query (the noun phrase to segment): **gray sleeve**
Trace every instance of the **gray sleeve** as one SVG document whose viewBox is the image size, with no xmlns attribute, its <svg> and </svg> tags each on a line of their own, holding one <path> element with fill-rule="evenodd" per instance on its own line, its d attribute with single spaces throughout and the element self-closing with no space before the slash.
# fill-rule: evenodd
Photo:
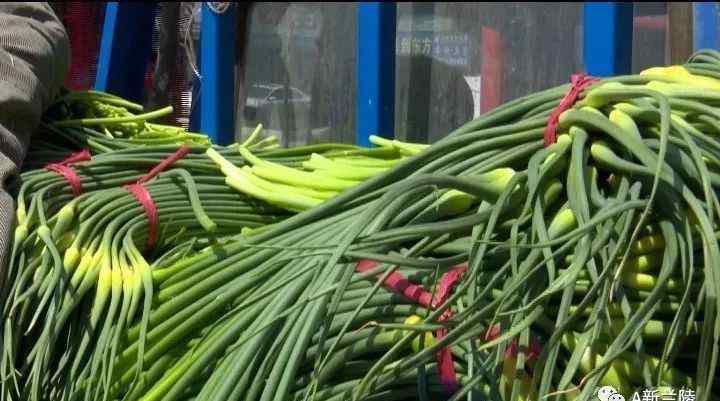
<svg viewBox="0 0 720 401">
<path fill-rule="evenodd" d="M 69 42 L 64 27 L 48 3 L 14 2 L 0 3 L 0 262 L 4 265 L 14 219 L 14 202 L 6 190 L 6 180 L 16 174 L 27 151 L 30 135 L 39 123 L 42 113 L 59 89 L 69 66 Z"/>
</svg>

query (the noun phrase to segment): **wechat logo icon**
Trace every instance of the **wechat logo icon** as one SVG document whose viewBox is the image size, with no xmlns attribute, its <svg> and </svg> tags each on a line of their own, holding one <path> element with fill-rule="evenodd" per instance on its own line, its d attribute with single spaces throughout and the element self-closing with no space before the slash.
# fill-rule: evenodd
<svg viewBox="0 0 720 401">
<path fill-rule="evenodd" d="M 611 386 L 604 386 L 599 389 L 597 393 L 597 397 L 599 401 L 625 401 L 625 397 L 617 392 L 615 388 Z"/>
</svg>

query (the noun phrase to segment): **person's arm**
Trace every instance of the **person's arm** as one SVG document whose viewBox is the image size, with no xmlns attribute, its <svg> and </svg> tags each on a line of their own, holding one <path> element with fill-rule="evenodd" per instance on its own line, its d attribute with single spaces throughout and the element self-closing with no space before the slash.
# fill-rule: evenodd
<svg viewBox="0 0 720 401">
<path fill-rule="evenodd" d="M 43 111 L 50 103 L 62 84 L 69 65 L 69 42 L 64 27 L 48 3 L 19 3 L 8 2 L 0 4 L 0 264 L 5 265 L 15 217 L 15 203 L 6 190 L 6 181 L 16 174 L 25 156 L 29 144 L 30 136 L 39 123 Z"/>
</svg>

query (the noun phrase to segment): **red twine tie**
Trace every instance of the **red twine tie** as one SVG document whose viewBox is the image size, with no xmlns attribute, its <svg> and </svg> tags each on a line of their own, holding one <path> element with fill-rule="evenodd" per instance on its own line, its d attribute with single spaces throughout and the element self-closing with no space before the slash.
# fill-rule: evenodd
<svg viewBox="0 0 720 401">
<path fill-rule="evenodd" d="M 531 363 L 537 359 L 542 351 L 542 347 L 539 341 L 536 337 L 532 337 L 527 352 L 527 362 Z M 501 329 L 499 324 L 495 324 L 489 328 L 487 333 L 485 335 L 485 341 L 493 341 L 501 335 Z M 519 347 L 518 339 L 515 338 L 505 352 L 505 358 L 514 358 L 517 356 Z"/>
<path fill-rule="evenodd" d="M 447 347 L 440 350 L 437 355 L 438 361 L 439 377 L 440 381 L 448 395 L 454 394 L 458 389 L 458 381 L 450 348 Z M 446 302 L 455 286 L 460 280 L 467 270 L 467 266 L 463 265 L 453 269 L 442 276 L 432 304 L 433 308 L 437 308 L 442 306 Z M 449 320 L 453 315 L 453 309 L 449 308 L 444 311 L 439 320 L 441 322 Z M 448 331 L 445 327 L 436 331 L 437 338 L 440 340 L 446 336 Z"/>
<path fill-rule="evenodd" d="M 158 240 L 159 232 L 159 219 L 156 205 L 153 200 L 149 192 L 142 183 L 135 183 L 124 186 L 130 192 L 142 206 L 145 212 L 148 223 L 148 235 L 146 243 L 146 249 L 148 250 L 152 249 Z"/>
<path fill-rule="evenodd" d="M 132 194 L 144 209 L 148 223 L 148 235 L 146 243 L 146 249 L 150 250 L 154 247 L 158 240 L 159 234 L 159 219 L 157 207 L 149 192 L 143 185 L 189 153 L 191 149 L 187 146 L 183 145 L 173 154 L 159 163 L 145 175 L 141 177 L 133 184 L 126 185 L 125 189 Z"/>
<path fill-rule="evenodd" d="M 412 283 L 400 273 L 394 270 L 386 279 L 383 283 L 385 287 L 392 291 L 403 295 L 408 298 L 425 307 L 429 307 L 431 303 L 432 294 L 420 286 Z M 356 264 L 356 271 L 362 273 L 371 270 L 380 264 L 371 260 L 362 260 Z"/>
<path fill-rule="evenodd" d="M 72 154 L 62 161 L 58 163 L 51 163 L 45 166 L 45 169 L 49 171 L 55 172 L 63 176 L 70 186 L 75 197 L 76 197 L 82 194 L 82 183 L 78 175 L 70 166 L 70 165 L 78 162 L 91 160 L 91 155 L 88 149 L 84 149 Z"/>
<path fill-rule="evenodd" d="M 455 286 L 467 270 L 467 265 L 461 265 L 442 275 L 434 297 L 432 293 L 426 290 L 422 286 L 413 284 L 403 275 L 396 271 L 391 273 L 383 282 L 384 286 L 394 292 L 399 293 L 425 307 L 430 307 L 434 309 L 440 307 L 446 302 Z M 447 347 L 438 351 L 437 358 L 440 380 L 447 394 L 451 395 L 455 393 L 459 387 L 451 350 Z M 362 273 L 377 267 L 380 263 L 370 260 L 360 260 L 356 266 L 356 271 Z M 452 310 L 448 307 L 438 320 L 442 322 L 446 321 L 453 316 Z M 436 335 L 440 340 L 447 335 L 447 329 L 443 328 L 436 331 Z"/>
<path fill-rule="evenodd" d="M 556 142 L 556 130 L 559 122 L 559 118 L 562 113 L 572 107 L 577 101 L 581 93 L 592 84 L 600 80 L 599 79 L 582 74 L 573 74 L 571 77 L 571 86 L 569 90 L 552 113 L 550 114 L 544 134 L 544 144 L 546 148 Z"/>
<path fill-rule="evenodd" d="M 182 145 L 176 152 L 165 159 L 159 163 L 144 176 L 138 179 L 137 183 L 140 184 L 147 182 L 153 178 L 173 164 L 181 159 L 187 155 L 191 150 L 187 145 Z"/>
</svg>

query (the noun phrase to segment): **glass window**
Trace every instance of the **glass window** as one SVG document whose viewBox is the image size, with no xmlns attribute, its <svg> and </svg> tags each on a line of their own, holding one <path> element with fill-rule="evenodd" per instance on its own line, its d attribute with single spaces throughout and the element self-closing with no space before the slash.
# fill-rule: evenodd
<svg viewBox="0 0 720 401">
<path fill-rule="evenodd" d="M 395 134 L 399 139 L 416 142 L 433 142 L 463 123 L 510 100 L 550 87 L 568 82 L 571 75 L 584 69 L 582 59 L 583 3 L 476 3 L 406 2 L 397 4 Z M 259 122 L 271 134 L 277 135 L 285 145 L 334 141 L 353 143 L 355 139 L 355 117 L 357 14 L 356 3 L 255 3 L 250 9 L 244 54 L 245 66 L 239 77 L 237 125 L 237 139 L 247 136 Z M 663 3 L 635 3 L 634 12 L 633 51 L 632 67 L 635 73 L 651 65 L 666 64 L 667 5 Z"/>
<path fill-rule="evenodd" d="M 309 96 L 306 95 L 298 89 L 293 87 L 291 96 L 291 100 L 299 101 L 308 100 L 309 102 Z"/>
<path fill-rule="evenodd" d="M 334 141 L 353 143 L 355 139 L 356 43 L 357 29 L 357 12 L 354 3 L 318 3 L 255 3 L 250 9 L 244 53 L 245 67 L 239 79 L 237 102 L 238 106 L 236 135 L 238 139 L 246 137 L 260 122 L 264 125 L 266 133 L 278 136 L 283 145 L 289 145 Z"/>
<path fill-rule="evenodd" d="M 269 93 L 269 91 L 267 87 L 258 84 L 254 84 L 250 86 L 249 86 L 247 90 L 247 97 L 250 98 L 259 99 L 263 99 L 267 97 Z"/>
<path fill-rule="evenodd" d="M 395 131 L 398 139 L 416 142 L 433 142 L 465 122 L 509 100 L 546 88 L 567 82 L 572 74 L 582 70 L 581 53 L 582 3 L 416 3 L 398 3 L 396 55 L 396 116 Z"/>
<path fill-rule="evenodd" d="M 669 62 L 666 50 L 667 18 L 667 3 L 637 2 L 634 6 L 633 35 L 632 56 L 632 72 L 636 73 L 652 66 L 664 65 Z"/>
<path fill-rule="evenodd" d="M 277 89 L 272 92 L 268 98 L 269 103 L 270 102 L 283 102 L 287 100 L 288 99 L 287 92 L 286 90 L 282 89 Z"/>
</svg>

